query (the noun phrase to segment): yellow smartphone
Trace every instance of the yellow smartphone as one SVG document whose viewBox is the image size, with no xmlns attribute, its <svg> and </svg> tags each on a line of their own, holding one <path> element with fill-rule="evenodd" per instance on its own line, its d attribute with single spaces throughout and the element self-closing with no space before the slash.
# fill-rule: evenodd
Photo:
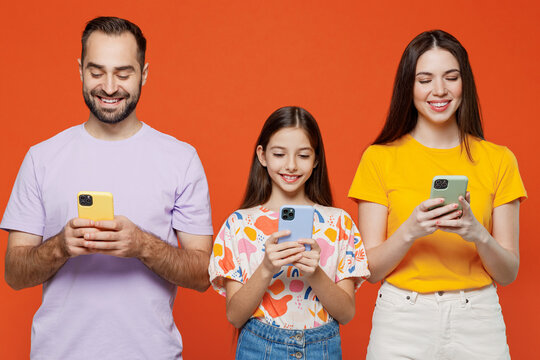
<svg viewBox="0 0 540 360">
<path fill-rule="evenodd" d="M 114 218 L 113 195 L 109 192 L 82 191 L 77 194 L 78 212 L 78 217 L 81 218 L 97 221 L 104 220 L 113 220 Z"/>
</svg>

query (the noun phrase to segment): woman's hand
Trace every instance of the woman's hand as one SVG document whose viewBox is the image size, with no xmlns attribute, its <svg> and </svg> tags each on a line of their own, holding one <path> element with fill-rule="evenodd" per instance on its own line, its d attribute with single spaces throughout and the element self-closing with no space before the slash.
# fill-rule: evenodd
<svg viewBox="0 0 540 360">
<path fill-rule="evenodd" d="M 458 200 L 461 204 L 463 209 L 462 216 L 456 219 L 438 219 L 436 222 L 436 227 L 440 230 L 457 234 L 467 241 L 476 243 L 481 242 L 487 242 L 490 235 L 486 229 L 478 222 L 471 210 L 470 205 L 470 193 L 468 191 L 465 198 L 461 195 Z"/>
<path fill-rule="evenodd" d="M 311 245 L 311 251 L 302 251 L 302 257 L 297 261 L 293 263 L 302 273 L 305 278 L 311 277 L 315 272 L 319 266 L 319 262 L 321 249 L 316 240 L 312 239 L 299 239 L 298 243 L 302 245 Z"/>
<path fill-rule="evenodd" d="M 411 242 L 419 238 L 433 233 L 439 228 L 437 224 L 442 221 L 458 219 L 462 214 L 462 210 L 457 210 L 458 204 L 450 204 L 432 209 L 433 207 L 444 203 L 444 198 L 435 198 L 426 200 L 421 203 L 415 208 L 410 216 L 403 224 L 405 237 L 405 241 Z"/>
<path fill-rule="evenodd" d="M 282 266 L 296 262 L 302 257 L 302 252 L 305 252 L 305 246 L 296 241 L 286 241 L 278 244 L 278 238 L 291 234 L 289 230 L 283 230 L 274 233 L 268 238 L 265 244 L 265 254 L 261 265 L 266 272 L 272 275 L 278 272 Z"/>
</svg>

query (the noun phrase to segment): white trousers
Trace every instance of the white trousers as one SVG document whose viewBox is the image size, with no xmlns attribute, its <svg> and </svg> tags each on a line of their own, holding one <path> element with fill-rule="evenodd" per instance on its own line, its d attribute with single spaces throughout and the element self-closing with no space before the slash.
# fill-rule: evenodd
<svg viewBox="0 0 540 360">
<path fill-rule="evenodd" d="M 385 282 L 379 290 L 372 322 L 372 327 L 366 360 L 393 360 L 397 359 L 422 360 L 489 360 L 510 359 L 506 336 L 505 326 L 496 289 L 493 285 L 478 290 L 439 292 L 423 294 L 400 289 Z"/>
</svg>

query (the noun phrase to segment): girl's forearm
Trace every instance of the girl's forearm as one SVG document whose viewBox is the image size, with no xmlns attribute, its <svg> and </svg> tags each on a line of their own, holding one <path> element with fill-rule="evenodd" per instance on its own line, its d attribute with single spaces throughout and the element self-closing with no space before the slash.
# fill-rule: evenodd
<svg viewBox="0 0 540 360">
<path fill-rule="evenodd" d="M 228 294 L 226 307 L 227 318 L 230 323 L 237 328 L 241 328 L 249 319 L 258 308 L 272 279 L 272 274 L 268 273 L 261 264 L 255 271 L 245 284 L 235 283 L 237 284 L 228 284 L 227 291 L 229 293 L 230 290 L 235 291 L 229 296 Z"/>
<path fill-rule="evenodd" d="M 339 285 L 330 279 L 324 271 L 319 266 L 310 278 L 308 278 L 308 282 L 319 300 L 328 313 L 337 321 L 341 324 L 347 324 L 354 316 L 355 312 L 354 283 L 353 279 L 345 279 L 340 281 Z"/>
</svg>

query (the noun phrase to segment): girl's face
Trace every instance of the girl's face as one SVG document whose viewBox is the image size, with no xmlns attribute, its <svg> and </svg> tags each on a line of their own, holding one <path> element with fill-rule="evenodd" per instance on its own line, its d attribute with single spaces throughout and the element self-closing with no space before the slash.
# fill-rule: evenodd
<svg viewBox="0 0 540 360">
<path fill-rule="evenodd" d="M 259 145 L 257 148 L 257 156 L 262 165 L 265 166 L 272 181 L 272 193 L 274 196 L 276 191 L 280 192 L 288 197 L 299 195 L 304 196 L 304 185 L 311 175 L 313 170 L 316 165 L 315 154 L 308 137 L 303 129 L 291 127 L 281 129 L 272 135 L 265 150 Z"/>
<path fill-rule="evenodd" d="M 449 51 L 439 48 L 434 48 L 422 54 L 418 59 L 416 67 L 416 73 L 413 94 L 414 100 L 414 104 L 418 112 L 418 122 L 427 121 L 438 124 L 444 124 L 449 121 L 455 121 L 455 114 L 461 103 L 462 99 L 462 82 L 459 64 L 456 58 Z"/>
</svg>

